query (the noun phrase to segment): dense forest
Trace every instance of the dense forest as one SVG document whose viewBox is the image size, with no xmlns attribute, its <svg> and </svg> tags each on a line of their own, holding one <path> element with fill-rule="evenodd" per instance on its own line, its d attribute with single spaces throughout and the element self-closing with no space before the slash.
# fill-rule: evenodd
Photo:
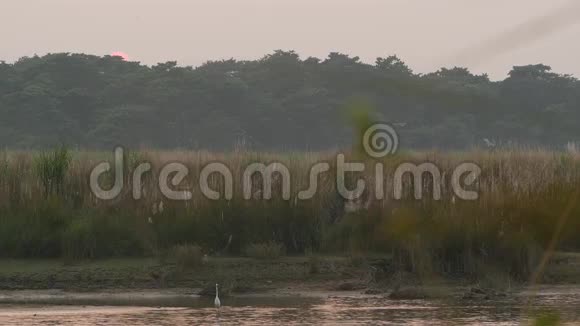
<svg viewBox="0 0 580 326">
<path fill-rule="evenodd" d="M 402 145 L 408 148 L 464 148 L 483 145 L 483 138 L 495 143 L 563 148 L 566 143 L 580 140 L 580 82 L 573 76 L 552 72 L 550 67 L 542 64 L 514 67 L 504 81 L 491 81 L 487 75 L 474 75 L 464 68 L 441 69 L 429 74 L 416 74 L 397 56 L 378 58 L 374 65 L 363 63 L 359 58 L 332 52 L 325 60 L 310 57 L 302 60 L 294 51 L 276 51 L 256 61 L 210 61 L 198 67 L 180 67 L 173 61 L 149 67 L 136 62 L 125 62 L 119 57 L 61 53 L 23 58 L 14 63 L 0 62 L 0 145 L 4 148 L 40 148 L 63 144 L 73 148 L 111 149 L 116 144 L 140 148 L 229 149 L 238 146 L 264 150 L 315 150 L 345 146 L 352 142 L 351 122 L 345 113 L 350 105 L 364 103 L 379 120 L 391 122 L 397 126 Z"/>
</svg>

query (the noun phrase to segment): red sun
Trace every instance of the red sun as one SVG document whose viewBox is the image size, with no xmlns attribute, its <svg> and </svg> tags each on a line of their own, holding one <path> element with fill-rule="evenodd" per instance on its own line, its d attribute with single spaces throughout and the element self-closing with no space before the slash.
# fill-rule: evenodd
<svg viewBox="0 0 580 326">
<path fill-rule="evenodd" d="M 111 56 L 115 57 L 119 57 L 125 61 L 127 61 L 129 60 L 129 56 L 125 53 L 120 51 L 116 51 L 112 53 L 111 52 Z"/>
</svg>

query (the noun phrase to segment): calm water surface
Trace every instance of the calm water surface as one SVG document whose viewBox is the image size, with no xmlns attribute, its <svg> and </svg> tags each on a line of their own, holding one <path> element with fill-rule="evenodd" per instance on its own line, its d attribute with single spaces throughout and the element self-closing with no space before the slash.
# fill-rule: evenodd
<svg viewBox="0 0 580 326">
<path fill-rule="evenodd" d="M 36 305 L 0 305 L 0 325 L 213 325 L 272 325 L 276 324 L 293 325 L 491 325 L 525 325 L 530 313 L 524 297 L 505 299 L 498 301 L 467 301 L 458 299 L 446 301 L 434 300 L 420 300 L 396 301 L 378 297 L 330 297 L 321 299 L 317 298 L 228 298 L 221 300 L 225 305 L 217 315 L 210 299 L 161 299 L 130 302 L 109 302 L 107 306 L 97 306 L 98 302 L 79 302 L 73 305 Z M 534 309 L 557 312 L 567 325 L 580 325 L 580 287 L 563 287 L 542 290 L 530 306 Z"/>
</svg>

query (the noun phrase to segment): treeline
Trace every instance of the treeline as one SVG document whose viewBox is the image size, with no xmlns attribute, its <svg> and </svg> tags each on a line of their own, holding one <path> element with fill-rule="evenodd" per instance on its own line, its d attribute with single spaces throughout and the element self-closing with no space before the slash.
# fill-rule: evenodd
<svg viewBox="0 0 580 326">
<path fill-rule="evenodd" d="M 359 58 L 333 52 L 325 59 L 310 58 L 302 59 L 294 52 L 276 51 L 258 60 L 252 61 L 225 60 L 208 62 L 197 68 L 177 66 L 176 62 L 161 63 L 151 67 L 113 57 L 63 53 L 23 58 L 12 64 L 0 62 L 0 146 L 7 148 L 44 148 L 64 144 L 70 147 L 109 149 L 118 144 L 135 148 L 231 149 L 237 146 L 261 150 L 308 149 L 314 150 L 347 146 L 352 143 L 352 122 L 345 113 L 352 105 L 363 105 L 372 109 L 376 119 L 396 123 L 403 147 L 411 148 L 465 148 L 492 143 L 525 145 L 561 148 L 567 143 L 580 140 L 580 84 L 576 78 L 552 72 L 548 66 L 542 64 L 514 67 L 506 80 L 493 82 L 486 75 L 474 75 L 464 68 L 442 69 L 430 74 L 416 74 L 397 56 L 377 59 L 374 65 L 363 63 Z"/>
</svg>

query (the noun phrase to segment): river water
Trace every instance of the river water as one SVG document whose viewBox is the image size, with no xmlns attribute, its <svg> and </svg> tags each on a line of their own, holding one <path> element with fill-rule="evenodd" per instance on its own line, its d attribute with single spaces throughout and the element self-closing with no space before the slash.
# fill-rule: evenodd
<svg viewBox="0 0 580 326">
<path fill-rule="evenodd" d="M 410 325 L 516 325 L 529 324 L 530 318 L 542 311 L 558 315 L 564 325 L 580 325 L 580 287 L 561 287 L 545 289 L 535 295 L 530 303 L 528 295 L 523 295 L 491 301 L 474 301 L 458 299 L 446 300 L 414 300 L 396 301 L 376 296 L 348 296 L 316 298 L 312 297 L 285 298 L 277 297 L 269 298 L 265 297 L 227 298 L 222 299 L 223 306 L 218 313 L 212 306 L 213 299 L 206 298 L 162 298 L 117 302 L 111 302 L 104 306 L 102 301 L 80 300 L 74 306 L 72 301 L 58 303 L 62 305 L 32 304 L 0 304 L 0 325 L 216 325 Z"/>
</svg>

